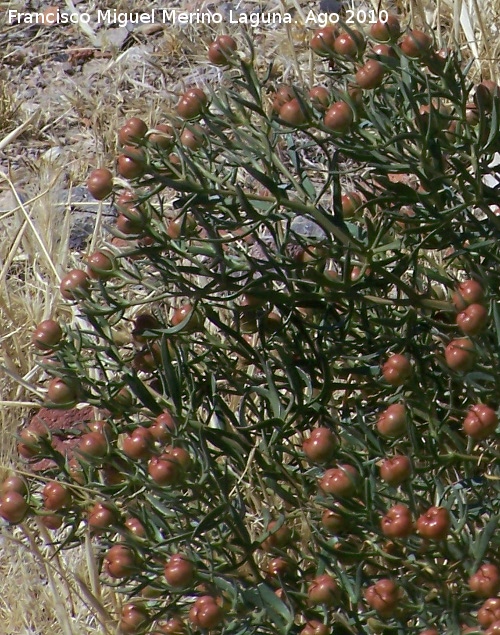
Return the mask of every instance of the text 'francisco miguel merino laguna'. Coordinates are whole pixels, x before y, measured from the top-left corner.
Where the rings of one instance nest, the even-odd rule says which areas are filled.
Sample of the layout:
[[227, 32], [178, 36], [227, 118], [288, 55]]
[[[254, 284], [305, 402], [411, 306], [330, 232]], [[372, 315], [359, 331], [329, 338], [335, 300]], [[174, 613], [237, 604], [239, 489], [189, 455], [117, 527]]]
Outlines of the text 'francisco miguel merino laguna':
[[[278, 24], [292, 24], [292, 14], [277, 12], [242, 13], [231, 10], [226, 16], [218, 12], [204, 11], [188, 12], [175, 9], [153, 9], [147, 12], [122, 12], [112, 9], [97, 10], [95, 17], [97, 23], [124, 25], [131, 24], [141, 24], [166, 23], [183, 25], [192, 24], [219, 24], [223, 22], [234, 24], [247, 24], [254, 27], [259, 25]], [[65, 24], [90, 23], [93, 17], [88, 13], [70, 13], [59, 10], [49, 15], [43, 13], [29, 12], [21, 12], [14, 10], [8, 10], [8, 20], [10, 24], [17, 23], [42, 24]]]

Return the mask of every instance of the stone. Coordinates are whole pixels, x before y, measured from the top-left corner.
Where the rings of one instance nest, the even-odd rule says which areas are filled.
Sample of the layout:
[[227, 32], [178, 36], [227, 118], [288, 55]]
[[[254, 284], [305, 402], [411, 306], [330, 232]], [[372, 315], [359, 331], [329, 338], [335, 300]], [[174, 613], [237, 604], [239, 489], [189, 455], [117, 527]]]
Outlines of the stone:
[[[41, 408], [29, 418], [25, 427], [30, 427], [33, 431], [43, 433], [49, 431], [52, 439], [52, 443], [54, 448], [69, 460], [73, 457], [73, 451], [79, 440], [80, 432], [84, 430], [87, 423], [96, 419], [94, 412], [94, 408], [90, 406], [82, 408], [74, 408], [65, 410]], [[49, 459], [43, 459], [38, 461], [30, 462], [28, 464], [29, 469], [34, 472], [42, 472], [54, 468], [56, 463]]]

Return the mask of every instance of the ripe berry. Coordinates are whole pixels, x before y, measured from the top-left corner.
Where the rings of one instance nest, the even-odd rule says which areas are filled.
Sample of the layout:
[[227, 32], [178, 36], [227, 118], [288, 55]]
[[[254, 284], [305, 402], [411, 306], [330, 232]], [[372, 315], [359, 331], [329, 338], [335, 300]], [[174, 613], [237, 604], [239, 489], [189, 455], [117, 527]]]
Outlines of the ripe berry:
[[191, 127], [185, 127], [181, 134], [180, 139], [182, 145], [194, 151], [200, 148], [204, 145], [205, 141], [205, 134], [203, 129], [201, 126], [192, 124]]
[[483, 403], [472, 405], [463, 423], [463, 430], [465, 434], [475, 440], [482, 440], [493, 434], [498, 424], [498, 418], [495, 410]]
[[355, 75], [356, 84], [364, 89], [373, 89], [378, 87], [382, 84], [385, 74], [385, 68], [379, 61], [369, 58], [363, 66], [359, 68]]
[[459, 372], [467, 372], [473, 367], [475, 359], [475, 349], [473, 344], [470, 340], [463, 338], [460, 339], [452, 340], [447, 346], [445, 350], [445, 357], [446, 363], [450, 369]]
[[365, 592], [365, 598], [368, 604], [379, 613], [380, 616], [386, 618], [390, 617], [395, 611], [400, 600], [401, 592], [399, 588], [395, 582], [385, 578], [380, 580], [373, 585], [367, 588]]
[[345, 529], [346, 525], [345, 518], [341, 515], [330, 509], [325, 509], [322, 515], [321, 520], [322, 526], [328, 531], [333, 534], [337, 534], [341, 532]]
[[132, 550], [125, 545], [117, 544], [110, 548], [107, 553], [104, 562], [104, 568], [110, 577], [116, 578], [120, 578], [128, 576], [133, 572], [136, 566], [136, 559]]
[[446, 537], [449, 531], [451, 522], [449, 511], [446, 508], [434, 506], [430, 508], [417, 519], [416, 527], [419, 534], [424, 538], [437, 541], [442, 540]]
[[3, 519], [12, 524], [17, 524], [23, 520], [28, 510], [28, 505], [23, 495], [15, 491], [7, 491], [0, 499], [0, 515]]
[[199, 117], [207, 106], [208, 100], [207, 96], [203, 90], [199, 88], [192, 88], [184, 93], [181, 97], [176, 107], [178, 115], [184, 119], [193, 119]]
[[26, 482], [23, 478], [18, 476], [13, 473], [5, 478], [1, 485], [1, 493], [4, 494], [8, 492], [14, 491], [24, 496], [28, 493], [28, 490]]
[[73, 269], [62, 278], [59, 288], [62, 296], [68, 300], [74, 300], [83, 297], [88, 291], [90, 284], [90, 280], [88, 274], [81, 269]]
[[72, 497], [70, 491], [62, 484], [58, 482], [48, 482], [45, 486], [42, 492], [42, 496], [44, 501], [44, 506], [47, 510], [58, 511], [66, 507], [71, 503]]
[[132, 117], [126, 121], [124, 125], [120, 129], [118, 133], [118, 140], [121, 145], [129, 145], [134, 143], [143, 139], [147, 132], [148, 128], [147, 124], [141, 119], [137, 117]]
[[100, 168], [92, 171], [87, 180], [87, 187], [91, 195], [97, 200], [102, 200], [109, 196], [113, 190], [113, 175], [107, 168]]
[[479, 623], [483, 628], [487, 628], [496, 622], [500, 621], [500, 597], [491, 597], [486, 599], [479, 609], [477, 615], [477, 619]]
[[496, 596], [500, 590], [500, 573], [498, 568], [496, 565], [489, 563], [484, 563], [469, 579], [469, 587], [475, 596], [485, 598]]
[[484, 289], [478, 281], [472, 279], [466, 280], [460, 283], [457, 290], [452, 297], [452, 301], [458, 311], [463, 311], [469, 304], [480, 304], [483, 302], [485, 294]]
[[398, 438], [406, 432], [407, 428], [407, 422], [406, 409], [404, 405], [399, 403], [391, 405], [379, 415], [376, 426], [379, 433], [383, 436], [389, 438]]
[[42, 321], [38, 324], [32, 336], [32, 341], [35, 347], [42, 350], [49, 350], [56, 346], [62, 338], [63, 334], [61, 327], [55, 320], [50, 319]]
[[116, 263], [113, 255], [109, 252], [103, 250], [99, 250], [92, 253], [87, 260], [87, 272], [90, 278], [95, 279], [100, 279], [105, 280], [111, 277], [115, 268]]
[[308, 601], [310, 605], [316, 605], [321, 604], [327, 606], [333, 606], [338, 602], [340, 590], [338, 584], [334, 578], [328, 574], [322, 574], [313, 579], [308, 588]]
[[413, 522], [409, 508], [403, 504], [396, 504], [388, 510], [381, 520], [381, 529], [383, 534], [389, 538], [404, 538], [409, 536], [413, 531]]
[[152, 147], [157, 150], [170, 150], [173, 146], [175, 137], [173, 127], [168, 124], [159, 123], [155, 126], [153, 132], [148, 136], [148, 140]]
[[280, 109], [279, 114], [279, 118], [287, 123], [292, 126], [297, 126], [301, 125], [305, 123], [307, 119], [306, 114], [303, 109], [298, 99], [295, 98], [291, 100], [286, 102]]
[[152, 633], [152, 635], [186, 635], [186, 625], [181, 618], [177, 617], [173, 617], [165, 621], [160, 622]]
[[334, 46], [335, 40], [338, 34], [338, 28], [332, 25], [330, 25], [316, 30], [313, 35], [310, 42], [310, 46], [313, 51], [319, 55], [328, 55], [334, 52]]
[[389, 14], [385, 22], [379, 20], [370, 27], [370, 34], [372, 38], [379, 42], [396, 42], [401, 33], [401, 27], [397, 15]]
[[310, 437], [303, 442], [303, 450], [307, 457], [312, 461], [320, 463], [326, 462], [331, 456], [336, 446], [337, 445], [333, 434], [329, 428], [320, 427], [312, 430]]
[[208, 57], [211, 63], [221, 66], [228, 64], [231, 57], [237, 49], [237, 43], [230, 35], [220, 35], [215, 41], [211, 43], [208, 49]]
[[148, 472], [154, 482], [159, 485], [173, 485], [179, 483], [182, 479], [183, 474], [180, 464], [169, 454], [162, 454], [159, 456], [153, 456], [148, 463]]
[[360, 56], [364, 51], [366, 45], [364, 37], [360, 31], [354, 30], [350, 30], [350, 32], [340, 34], [335, 40], [334, 45], [334, 49], [337, 54], [350, 58], [354, 58]]
[[109, 529], [117, 520], [117, 515], [114, 509], [109, 504], [98, 502], [90, 510], [87, 518], [88, 526], [93, 530]]
[[124, 146], [123, 151], [118, 157], [117, 166], [117, 172], [125, 179], [131, 180], [142, 177], [146, 170], [146, 156], [143, 150], [139, 148], [135, 148], [132, 146]]
[[186, 303], [175, 309], [172, 317], [171, 322], [174, 327], [180, 325], [185, 319], [188, 322], [182, 327], [181, 332], [188, 333], [198, 330], [202, 326], [203, 321], [198, 312], [194, 311], [193, 307], [190, 303]]
[[59, 406], [67, 406], [68, 408], [75, 404], [77, 399], [77, 388], [72, 382], [66, 381], [60, 378], [54, 378], [49, 382], [47, 393], [47, 400], [53, 404]]
[[330, 93], [326, 87], [322, 86], [313, 86], [309, 91], [308, 95], [314, 108], [320, 112], [324, 112], [328, 109], [331, 100]]
[[416, 29], [414, 30], [410, 30], [401, 42], [400, 46], [403, 53], [408, 57], [418, 59], [424, 58], [430, 55], [433, 43], [432, 37], [421, 31]]
[[272, 104], [273, 111], [278, 115], [283, 105], [296, 97], [295, 91], [291, 86], [285, 85], [281, 85], [277, 90], [274, 96]]
[[141, 538], [146, 536], [146, 531], [143, 524], [139, 519], [134, 517], [130, 517], [125, 521], [124, 525], [127, 529], [130, 532], [134, 535]]
[[125, 604], [122, 609], [120, 623], [119, 621], [120, 632], [124, 635], [134, 635], [140, 632], [142, 633], [145, 626], [149, 620], [149, 616], [146, 608], [135, 604]]
[[468, 336], [475, 336], [481, 333], [487, 326], [489, 319], [487, 309], [482, 304], [474, 303], [468, 306], [456, 316], [456, 325]]
[[324, 123], [325, 127], [334, 132], [346, 132], [352, 124], [354, 120], [354, 114], [351, 107], [345, 101], [339, 101], [332, 104], [326, 113], [324, 119]]
[[166, 410], [159, 414], [151, 425], [149, 429], [154, 438], [158, 441], [162, 442], [166, 442], [170, 441], [172, 434], [175, 430], [176, 426], [176, 420], [169, 411]]
[[124, 454], [128, 457], [135, 460], [143, 460], [148, 459], [151, 455], [153, 448], [154, 438], [149, 428], [139, 426], [130, 434], [125, 436], [122, 442], [122, 449]]
[[319, 486], [325, 493], [340, 497], [350, 498], [354, 495], [358, 487], [360, 476], [358, 471], [353, 465], [344, 464], [336, 468], [332, 468], [327, 470], [319, 481]]
[[261, 548], [266, 551], [271, 551], [275, 549], [283, 549], [290, 543], [292, 536], [292, 532], [286, 524], [282, 524], [278, 528], [278, 521], [273, 520], [268, 523], [267, 530], [270, 534], [261, 544]]
[[191, 584], [194, 578], [196, 570], [192, 562], [183, 555], [181, 554], [173, 554], [170, 558], [164, 569], [164, 575], [168, 585], [174, 588], [185, 588]]
[[330, 627], [316, 619], [313, 619], [308, 621], [302, 630], [301, 629], [300, 635], [330, 635], [331, 631]]
[[402, 483], [410, 477], [412, 472], [411, 460], [406, 455], [395, 455], [395, 456], [385, 459], [380, 467], [380, 476], [385, 482], [395, 487]]
[[78, 453], [87, 458], [102, 458], [108, 453], [108, 443], [104, 435], [98, 432], [92, 432], [81, 435], [78, 445]]
[[410, 362], [404, 355], [399, 354], [395, 354], [390, 356], [388, 360], [384, 364], [382, 368], [382, 374], [386, 382], [395, 387], [403, 385], [408, 380], [412, 373], [412, 368]]
[[204, 596], [198, 597], [189, 612], [189, 619], [193, 625], [202, 629], [212, 629], [219, 625], [223, 621], [224, 613], [222, 607], [217, 602], [215, 598], [211, 596], [206, 595]]

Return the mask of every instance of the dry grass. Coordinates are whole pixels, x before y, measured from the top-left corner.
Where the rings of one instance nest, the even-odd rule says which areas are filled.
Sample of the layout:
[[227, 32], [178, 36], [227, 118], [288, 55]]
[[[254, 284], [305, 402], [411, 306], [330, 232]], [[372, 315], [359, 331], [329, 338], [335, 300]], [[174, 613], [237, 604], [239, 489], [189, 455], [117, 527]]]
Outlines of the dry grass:
[[[103, 39], [104, 58], [95, 57], [96, 39], [103, 32], [89, 29], [71, 31], [66, 27], [28, 28], [24, 25], [7, 25], [5, 16], [8, 9], [23, 7], [21, 2], [0, 2], [0, 43], [5, 62], [0, 73], [0, 217], [2, 232], [0, 242], [0, 473], [19, 466], [15, 454], [15, 434], [30, 409], [37, 404], [41, 395], [36, 386], [39, 377], [30, 343], [30, 333], [39, 321], [53, 315], [64, 321], [73, 319], [72, 311], [60, 302], [57, 286], [66, 269], [86, 255], [69, 251], [71, 188], [81, 185], [90, 166], [113, 164], [116, 129], [127, 116], [139, 115], [153, 125], [168, 111], [185, 85], [218, 80], [218, 75], [205, 61], [205, 47], [215, 34], [210, 27], [193, 27], [183, 31], [170, 27], [148, 36], [140, 33], [130, 36], [123, 48]], [[117, 598], [100, 588], [90, 546], [57, 556], [48, 544], [48, 536], [32, 521], [24, 528], [3, 531], [0, 561], [0, 618], [2, 635], [83, 635], [87, 633], [114, 633], [112, 619]], [[411, 24], [427, 23], [441, 31], [441, 46], [459, 45], [467, 56], [475, 59], [473, 70], [476, 77], [500, 79], [498, 67], [500, 43], [495, 25], [500, 23], [500, 0], [438, 0], [431, 2], [393, 0], [381, 8], [398, 8]], [[308, 32], [300, 26], [276, 31], [265, 27], [254, 34], [262, 65], [273, 59], [277, 79], [311, 82], [313, 78], [312, 56], [307, 48]], [[98, 7], [145, 11], [155, 4], [122, 0], [112, 3], [97, 2]], [[86, 48], [94, 52], [81, 69], [73, 65], [71, 56]], [[285, 8], [304, 12], [313, 6], [293, 0]], [[90, 243], [102, 241], [98, 226]], [[79, 11], [88, 10], [88, 3], [77, 4]], [[188, 8], [200, 8], [200, 3], [191, 2]]]

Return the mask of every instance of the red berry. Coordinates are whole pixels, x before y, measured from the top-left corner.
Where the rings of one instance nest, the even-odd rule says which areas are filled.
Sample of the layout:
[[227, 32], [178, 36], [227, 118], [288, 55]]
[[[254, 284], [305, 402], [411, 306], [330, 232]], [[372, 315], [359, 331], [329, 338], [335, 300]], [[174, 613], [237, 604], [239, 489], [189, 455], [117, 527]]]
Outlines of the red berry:
[[495, 410], [485, 404], [480, 403], [472, 406], [463, 422], [463, 430], [465, 434], [475, 440], [482, 440], [493, 434], [498, 424], [498, 418]]
[[313, 35], [310, 42], [310, 46], [313, 51], [319, 55], [328, 55], [334, 52], [334, 46], [335, 40], [338, 34], [338, 28], [332, 25], [330, 25], [316, 30]]
[[177, 105], [177, 114], [184, 119], [191, 119], [199, 117], [207, 106], [208, 100], [207, 96], [203, 90], [198, 88], [192, 88], [184, 93], [181, 97]]
[[87, 458], [103, 458], [108, 453], [108, 443], [105, 436], [101, 433], [97, 432], [92, 432], [81, 435], [78, 445], [78, 453]]
[[57, 511], [66, 507], [71, 503], [72, 497], [70, 491], [62, 484], [58, 482], [48, 482], [45, 486], [42, 492], [42, 496], [44, 500], [44, 505], [47, 510]]
[[363, 34], [359, 31], [351, 29], [349, 33], [341, 33], [335, 40], [334, 45], [334, 49], [337, 54], [350, 58], [358, 57], [364, 52], [366, 44]]
[[466, 335], [475, 336], [481, 333], [486, 328], [489, 318], [487, 310], [482, 304], [474, 303], [468, 306], [456, 316], [456, 321], [457, 325]]
[[386, 21], [379, 20], [370, 27], [370, 34], [372, 38], [380, 42], [395, 42], [399, 37], [401, 33], [401, 27], [397, 15], [389, 14]]
[[417, 59], [421, 59], [429, 56], [431, 52], [433, 43], [432, 37], [421, 31], [416, 29], [414, 30], [410, 30], [401, 42], [400, 46], [403, 53], [408, 57]]
[[358, 488], [360, 475], [357, 469], [351, 465], [345, 464], [335, 468], [328, 469], [320, 480], [319, 485], [324, 492], [335, 496], [349, 498], [353, 496]]
[[72, 382], [64, 380], [60, 378], [54, 378], [49, 382], [47, 393], [47, 400], [56, 406], [64, 406], [69, 408], [77, 402], [77, 388]]
[[305, 123], [307, 119], [306, 114], [303, 109], [298, 99], [295, 98], [289, 101], [288, 101], [280, 108], [279, 113], [279, 118], [287, 123], [292, 126], [297, 126], [301, 125]]
[[393, 486], [397, 486], [409, 478], [412, 472], [411, 460], [406, 455], [395, 455], [395, 456], [385, 459], [380, 467], [380, 476], [385, 482]]
[[330, 93], [326, 87], [322, 86], [315, 86], [310, 89], [308, 95], [312, 105], [317, 110], [321, 112], [325, 112], [328, 108], [330, 104], [331, 100]]
[[312, 430], [310, 437], [303, 442], [303, 451], [310, 460], [320, 463], [326, 462], [331, 456], [337, 444], [333, 434], [329, 428], [322, 427]]
[[459, 372], [466, 372], [470, 370], [474, 364], [475, 358], [475, 349], [473, 344], [470, 340], [463, 338], [460, 339], [452, 340], [447, 346], [445, 350], [445, 357], [446, 363], [450, 369]]
[[112, 276], [116, 265], [115, 259], [111, 253], [103, 250], [99, 250], [92, 253], [87, 260], [87, 272], [90, 278], [106, 280]]
[[379, 415], [376, 426], [379, 433], [383, 436], [389, 438], [398, 438], [406, 432], [407, 428], [407, 422], [406, 409], [404, 405], [399, 403], [391, 405]]
[[218, 36], [215, 41], [211, 43], [208, 49], [208, 57], [211, 63], [221, 66], [228, 64], [235, 51], [237, 50], [237, 44], [233, 37], [226, 35]]
[[383, 82], [385, 74], [385, 68], [379, 61], [369, 58], [363, 66], [359, 68], [355, 75], [355, 79], [358, 86], [364, 89], [373, 89], [379, 87]]
[[118, 135], [118, 140], [121, 145], [129, 145], [143, 139], [147, 132], [148, 128], [147, 124], [141, 119], [137, 117], [132, 117], [126, 121], [124, 125], [120, 129]]
[[328, 574], [322, 574], [313, 579], [308, 588], [308, 598], [309, 604], [314, 605], [321, 604], [327, 606], [333, 606], [338, 602], [340, 590], [339, 586], [335, 579]]
[[409, 508], [403, 504], [396, 504], [388, 510], [381, 520], [381, 529], [383, 534], [390, 538], [404, 538], [409, 536], [413, 531], [413, 522]]
[[368, 604], [379, 613], [380, 617], [388, 618], [394, 613], [399, 603], [401, 596], [401, 592], [397, 584], [389, 579], [385, 578], [380, 580], [373, 585], [367, 588], [365, 592], [365, 598]]
[[23, 495], [15, 491], [7, 491], [0, 499], [0, 516], [8, 522], [12, 524], [17, 524], [23, 520], [28, 510], [28, 505]]
[[61, 294], [65, 299], [74, 300], [86, 295], [90, 285], [90, 280], [88, 274], [81, 269], [73, 269], [62, 278], [60, 285], [60, 290]]
[[390, 385], [395, 387], [403, 385], [408, 380], [412, 373], [412, 368], [410, 363], [406, 356], [399, 354], [395, 354], [390, 356], [388, 360], [384, 364], [382, 368], [382, 374], [384, 378]]
[[480, 283], [475, 280], [471, 279], [461, 282], [458, 286], [457, 292], [453, 294], [452, 299], [453, 303], [458, 311], [463, 311], [469, 304], [480, 304], [483, 302], [485, 295], [484, 289]]
[[334, 132], [340, 132], [338, 133], [346, 132], [352, 124], [354, 120], [354, 114], [351, 107], [345, 101], [339, 101], [332, 104], [326, 113], [324, 119], [324, 123], [325, 127]]
[[92, 171], [87, 180], [87, 187], [91, 195], [97, 200], [102, 200], [109, 196], [113, 190], [113, 175], [107, 168], [100, 168]]
[[442, 540], [446, 537], [449, 531], [451, 522], [449, 512], [446, 508], [434, 506], [430, 508], [418, 518], [416, 525], [418, 533], [424, 538], [437, 541]]
[[189, 619], [193, 625], [203, 629], [212, 629], [219, 625], [222, 621], [224, 616], [223, 609], [212, 596], [200, 596], [194, 603], [189, 612]]
[[47, 319], [38, 324], [32, 336], [32, 341], [36, 348], [43, 350], [52, 349], [59, 343], [62, 338], [63, 334], [61, 327], [55, 320]]
[[487, 598], [496, 596], [500, 590], [500, 573], [497, 566], [489, 563], [484, 563], [469, 579], [469, 587], [474, 594], [478, 597]]
[[174, 588], [184, 588], [190, 585], [194, 578], [196, 570], [192, 562], [183, 555], [181, 554], [173, 554], [164, 569], [164, 575], [168, 585]]

